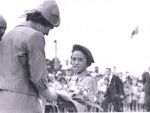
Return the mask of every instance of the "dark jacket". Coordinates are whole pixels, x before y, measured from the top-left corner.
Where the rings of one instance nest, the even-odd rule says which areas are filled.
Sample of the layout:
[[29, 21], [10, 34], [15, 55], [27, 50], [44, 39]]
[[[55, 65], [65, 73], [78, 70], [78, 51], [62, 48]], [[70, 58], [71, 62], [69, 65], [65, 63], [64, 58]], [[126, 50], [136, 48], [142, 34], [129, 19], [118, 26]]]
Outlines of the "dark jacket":
[[113, 97], [117, 97], [115, 96], [120, 97], [120, 95], [124, 95], [124, 90], [122, 81], [118, 76], [114, 75], [113, 74], [112, 80], [111, 78], [110, 84], [109, 84], [105, 95], [103, 96], [107, 97], [105, 96], [110, 96], [111, 95]]
[[145, 72], [144, 74], [143, 72], [142, 78], [144, 86], [144, 90], [146, 94], [150, 94], [150, 76], [149, 72]]

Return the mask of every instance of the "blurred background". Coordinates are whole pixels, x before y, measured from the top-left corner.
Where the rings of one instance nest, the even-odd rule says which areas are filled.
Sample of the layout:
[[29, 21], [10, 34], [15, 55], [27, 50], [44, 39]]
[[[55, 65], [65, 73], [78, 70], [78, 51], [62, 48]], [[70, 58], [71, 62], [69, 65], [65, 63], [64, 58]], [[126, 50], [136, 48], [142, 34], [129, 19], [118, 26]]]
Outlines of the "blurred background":
[[[49, 36], [45, 36], [46, 42], [46, 48], [45, 46], [46, 54], [46, 58], [51, 59], [57, 56], [61, 62], [62, 66], [65, 65], [65, 61], [70, 59], [71, 51], [73, 44], [80, 44], [85, 46], [89, 48], [94, 56], [95, 62], [88, 70], [94, 70], [94, 66], [98, 66], [100, 71], [102, 71], [107, 67], [116, 67], [116, 70], [124, 72], [128, 71], [133, 74], [137, 76], [141, 75], [147, 68], [150, 64], [150, 0], [56, 0], [59, 6], [61, 18], [61, 23], [59, 27], [54, 30], [50, 31]], [[18, 24], [25, 19], [22, 16], [25, 10], [29, 10], [35, 7], [44, 0], [0, 0], [0, 13], [4, 16], [7, 21], [8, 25], [7, 32]]]

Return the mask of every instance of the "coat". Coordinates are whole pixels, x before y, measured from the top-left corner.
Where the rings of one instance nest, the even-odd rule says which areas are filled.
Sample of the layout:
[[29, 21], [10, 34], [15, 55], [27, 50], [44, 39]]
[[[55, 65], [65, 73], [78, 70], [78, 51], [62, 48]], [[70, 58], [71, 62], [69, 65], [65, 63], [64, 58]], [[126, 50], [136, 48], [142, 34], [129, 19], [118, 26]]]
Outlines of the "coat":
[[146, 73], [143, 73], [142, 77], [144, 86], [145, 96], [145, 107], [147, 112], [149, 112], [150, 110], [150, 76], [149, 72], [144, 72]]
[[0, 50], [0, 90], [1, 88], [0, 95], [0, 110], [8, 112], [9, 111], [15, 111], [15, 113], [40, 113], [41, 111], [40, 105], [39, 102], [39, 92], [44, 90], [48, 88], [47, 83], [48, 85], [47, 76], [48, 74], [46, 66], [45, 53], [45, 49], [44, 51], [45, 44], [44, 35], [40, 32], [34, 29], [29, 25], [27, 23], [23, 23], [19, 25], [18, 25], [4, 36], [2, 41], [0, 44], [1, 49]]
[[143, 81], [145, 94], [148, 95], [146, 94], [150, 95], [150, 76], [149, 72], [144, 72], [146, 73], [143, 73], [142, 77]]
[[118, 76], [114, 75], [113, 76], [108, 87], [105, 95], [104, 94], [105, 97], [111, 95], [111, 97], [119, 97], [120, 95], [124, 95], [124, 91], [123, 84], [121, 80]]

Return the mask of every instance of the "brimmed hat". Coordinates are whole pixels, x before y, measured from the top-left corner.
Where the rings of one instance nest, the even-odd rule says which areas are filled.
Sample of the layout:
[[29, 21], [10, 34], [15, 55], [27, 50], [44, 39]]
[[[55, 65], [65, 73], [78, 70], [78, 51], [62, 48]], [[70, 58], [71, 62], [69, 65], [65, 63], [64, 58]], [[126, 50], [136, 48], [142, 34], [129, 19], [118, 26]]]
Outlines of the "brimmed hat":
[[38, 11], [41, 12], [41, 13], [45, 19], [49, 21], [50, 23], [56, 27], [58, 27], [60, 23], [60, 15], [58, 6], [55, 0], [45, 0], [42, 4], [34, 9], [34, 11]]
[[92, 55], [92, 54], [89, 49], [83, 46], [77, 44], [73, 45], [72, 53], [73, 52], [75, 52], [73, 51], [78, 50], [82, 52], [87, 56], [87, 61], [89, 67], [93, 62], [94, 64], [94, 59]]

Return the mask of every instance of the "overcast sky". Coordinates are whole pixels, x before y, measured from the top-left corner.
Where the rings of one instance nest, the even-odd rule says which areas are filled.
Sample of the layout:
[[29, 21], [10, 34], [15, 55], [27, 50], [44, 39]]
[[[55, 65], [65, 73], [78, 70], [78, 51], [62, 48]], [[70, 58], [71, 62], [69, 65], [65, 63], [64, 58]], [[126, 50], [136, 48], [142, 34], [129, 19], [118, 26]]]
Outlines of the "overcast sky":
[[[54, 58], [55, 52], [55, 46], [53, 41], [56, 39], [58, 43], [57, 54], [63, 64], [66, 59], [70, 59], [72, 45], [76, 43], [81, 44], [89, 48], [92, 52], [95, 60], [95, 64], [90, 67], [98, 66], [102, 72], [105, 67], [111, 67], [116, 66], [118, 71], [124, 71], [128, 70], [133, 74], [141, 74], [147, 67], [150, 63], [150, 0], [56, 0], [59, 6], [61, 18], [61, 23], [59, 27], [54, 29], [55, 30], [50, 31], [49, 36], [46, 36], [46, 57], [50, 59]], [[18, 17], [24, 13], [24, 10], [32, 9], [44, 0], [0, 0], [0, 13], [4, 16], [8, 23], [8, 27], [7, 32], [24, 19]], [[138, 25], [139, 27], [139, 34], [134, 36], [131, 40], [131, 31]]]

